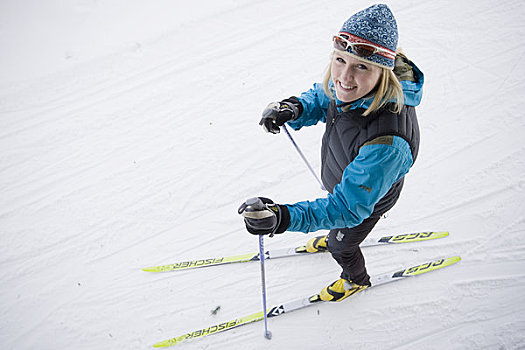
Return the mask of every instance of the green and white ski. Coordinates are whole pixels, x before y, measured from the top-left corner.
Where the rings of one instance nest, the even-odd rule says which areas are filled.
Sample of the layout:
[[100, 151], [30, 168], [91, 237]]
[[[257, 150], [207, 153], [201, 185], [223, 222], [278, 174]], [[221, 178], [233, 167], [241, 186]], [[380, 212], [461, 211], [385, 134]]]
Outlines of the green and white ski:
[[[225, 322], [209, 327], [188, 332], [188, 333], [154, 344], [153, 347], [167, 347], [175, 345], [185, 341], [200, 338], [217, 333], [233, 329], [244, 325], [263, 320], [265, 312], [261, 311], [256, 313]], [[455, 264], [462, 259], [458, 256], [446, 258], [426, 262], [415, 266], [378, 275], [371, 277], [371, 286], [365, 290], [381, 285], [415, 276], [433, 271]], [[276, 317], [289, 312], [305, 308], [314, 304], [322, 302], [318, 293], [311, 296], [298, 299], [282, 304], [278, 305], [266, 310], [267, 317]]]
[[[221, 257], [215, 257], [186, 261], [178, 262], [170, 264], [143, 268], [143, 271], [152, 272], [160, 272], [175, 271], [196, 268], [214, 266], [235, 263], [254, 261], [259, 261], [259, 253], [249, 253], [240, 255]], [[421, 232], [393, 235], [389, 235], [376, 238], [369, 237], [362, 242], [360, 246], [363, 247], [398, 244], [431, 240], [446, 237], [450, 234], [446, 231], [438, 232]], [[265, 259], [272, 259], [304, 255], [317, 254], [315, 253], [308, 253], [305, 246], [299, 246], [299, 247], [279, 249], [269, 250], [265, 252]]]

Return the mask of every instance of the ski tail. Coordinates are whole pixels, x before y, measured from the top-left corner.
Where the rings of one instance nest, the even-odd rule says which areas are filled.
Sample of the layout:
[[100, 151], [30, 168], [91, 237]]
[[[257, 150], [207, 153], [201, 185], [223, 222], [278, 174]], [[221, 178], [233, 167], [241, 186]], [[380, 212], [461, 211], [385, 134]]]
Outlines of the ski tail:
[[260, 311], [251, 315], [239, 318], [231, 321], [225, 322], [206, 328], [198, 330], [185, 334], [181, 336], [162, 341], [154, 344], [153, 347], [159, 348], [164, 347], [169, 347], [180, 343], [184, 341], [200, 338], [213, 334], [233, 329], [234, 328], [251, 323], [259, 321], [264, 319], [264, 315], [263, 311]]
[[165, 265], [156, 266], [143, 268], [143, 271], [150, 272], [161, 272], [182, 270], [203, 267], [212, 266], [235, 263], [246, 262], [251, 261], [255, 261], [259, 259], [259, 254], [249, 253], [251, 254], [247, 254], [225, 257], [220, 257], [186, 261]]
[[[455, 264], [462, 259], [458, 256], [433, 260], [414, 266], [377, 275], [371, 278], [371, 286], [364, 291], [377, 286], [431, 272]], [[173, 338], [152, 345], [157, 348], [172, 346], [188, 340], [199, 338], [213, 334], [230, 330], [244, 325], [263, 320], [264, 316], [263, 310], [256, 313], [230, 321], [221, 323], [207, 328], [201, 329]], [[275, 317], [322, 302], [318, 294], [297, 299], [283, 304], [278, 305], [266, 310], [266, 317]]]

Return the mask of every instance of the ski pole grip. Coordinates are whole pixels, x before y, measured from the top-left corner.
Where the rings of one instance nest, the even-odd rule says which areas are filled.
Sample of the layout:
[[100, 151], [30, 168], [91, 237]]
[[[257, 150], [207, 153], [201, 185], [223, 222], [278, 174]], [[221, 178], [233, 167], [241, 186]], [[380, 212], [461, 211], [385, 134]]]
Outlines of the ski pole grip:
[[249, 212], [250, 211], [249, 208], [256, 211], [265, 209], [265, 206], [261, 199], [257, 197], [255, 197], [253, 198], [247, 199], [245, 203], [246, 205], [246, 210], [247, 208]]
[[240, 206], [237, 213], [246, 217], [246, 213], [250, 213], [263, 211], [266, 207], [262, 200], [258, 197], [254, 197], [247, 200]]

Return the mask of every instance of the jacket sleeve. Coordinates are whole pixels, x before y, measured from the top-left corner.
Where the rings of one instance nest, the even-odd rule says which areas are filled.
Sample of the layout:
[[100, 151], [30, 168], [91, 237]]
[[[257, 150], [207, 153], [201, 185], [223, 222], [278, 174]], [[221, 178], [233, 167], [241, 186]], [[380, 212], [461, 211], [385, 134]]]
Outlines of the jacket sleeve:
[[305, 201], [287, 205], [290, 213], [290, 223], [287, 230], [307, 233], [315, 231], [357, 226], [365, 219], [371, 215], [376, 204], [389, 190], [393, 184], [403, 177], [409, 170], [413, 162], [409, 144], [404, 139], [395, 136], [392, 145], [378, 144], [366, 145], [361, 148], [357, 157], [348, 165], [343, 174], [341, 182], [335, 186], [333, 193], [329, 193], [326, 198], [320, 198], [313, 201]]
[[316, 83], [310, 90], [301, 94], [298, 98], [304, 108], [299, 118], [293, 121], [287, 122], [295, 131], [305, 126], [311, 126], [317, 124], [319, 121], [326, 122], [326, 114], [330, 103], [330, 99], [325, 92], [322, 84]]

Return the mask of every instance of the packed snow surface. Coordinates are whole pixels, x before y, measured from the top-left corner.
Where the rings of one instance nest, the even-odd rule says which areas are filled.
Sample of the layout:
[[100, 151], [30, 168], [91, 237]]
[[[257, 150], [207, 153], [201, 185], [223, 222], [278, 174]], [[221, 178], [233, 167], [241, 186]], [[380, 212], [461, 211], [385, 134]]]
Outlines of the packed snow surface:
[[[262, 109], [270, 102], [301, 93], [323, 78], [331, 49], [331, 37], [351, 14], [372, 4], [367, 1], [250, 1], [28, 0], [0, 1], [0, 340], [1, 349], [149, 349], [153, 343], [261, 310], [260, 265], [251, 263], [161, 274], [142, 272], [143, 267], [189, 259], [257, 252], [258, 239], [246, 233], [236, 208], [246, 199], [260, 194], [283, 204], [320, 197], [324, 195], [284, 134], [266, 135], [258, 124]], [[525, 349], [525, 142], [525, 47], [524, 1], [429, 1], [388, 1], [398, 20], [401, 48], [425, 73], [424, 99], [418, 110], [422, 141], [418, 160], [407, 177], [400, 202], [369, 236], [432, 230], [449, 230], [450, 238], [401, 246], [366, 248], [365, 254], [371, 275], [443, 256], [461, 255], [462, 261], [452, 267], [394, 284], [371, 289], [341, 303], [318, 305], [268, 321], [274, 339], [264, 339], [262, 322], [180, 345], [183, 349]], [[328, 253], [266, 262], [268, 304], [272, 305], [315, 293], [338, 277], [339, 269]], [[319, 153], [323, 124], [292, 134], [317, 171], [320, 164]], [[288, 233], [265, 240], [267, 249], [300, 245], [317, 234]]]

